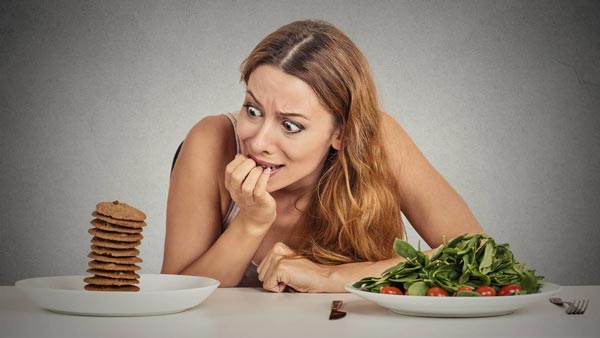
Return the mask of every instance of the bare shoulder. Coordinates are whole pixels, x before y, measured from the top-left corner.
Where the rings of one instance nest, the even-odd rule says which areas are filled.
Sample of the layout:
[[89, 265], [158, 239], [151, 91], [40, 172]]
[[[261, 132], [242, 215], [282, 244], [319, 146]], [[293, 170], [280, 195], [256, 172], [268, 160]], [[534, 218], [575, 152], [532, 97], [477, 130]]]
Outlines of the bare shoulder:
[[381, 121], [383, 142], [388, 158], [392, 165], [403, 163], [407, 159], [418, 154], [418, 150], [410, 137], [395, 118], [386, 112], [383, 112]]
[[192, 157], [202, 155], [210, 154], [213, 159], [217, 159], [232, 158], [235, 154], [236, 147], [235, 142], [235, 137], [232, 125], [226, 116], [222, 115], [206, 116], [193, 126], [186, 137], [184, 143], [184, 148], [187, 148], [186, 154]]
[[390, 114], [382, 113], [382, 134], [384, 147], [390, 166], [398, 181], [400, 188], [403, 192], [411, 187], [416, 188], [415, 185], [418, 180], [423, 178], [428, 180], [437, 175], [434, 169], [424, 155], [401, 125]]
[[226, 166], [234, 157], [236, 153], [236, 141], [233, 126], [227, 117], [223, 115], [216, 115], [203, 118], [190, 129], [185, 139], [171, 176], [171, 189], [190, 191], [197, 188], [201, 190], [190, 194], [197, 197], [203, 195], [218, 204], [223, 203], [227, 196], [224, 186], [224, 170]]

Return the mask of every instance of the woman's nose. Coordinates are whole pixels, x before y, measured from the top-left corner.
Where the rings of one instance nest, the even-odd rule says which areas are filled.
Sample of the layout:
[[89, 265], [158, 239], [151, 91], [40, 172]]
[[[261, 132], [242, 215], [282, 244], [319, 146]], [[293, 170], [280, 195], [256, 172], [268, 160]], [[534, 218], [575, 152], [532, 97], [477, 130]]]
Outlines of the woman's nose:
[[273, 152], [275, 136], [274, 134], [275, 130], [274, 126], [269, 123], [270, 122], [265, 122], [257, 131], [257, 133], [252, 137], [250, 141], [251, 145], [253, 151], [257, 153], [271, 153]]

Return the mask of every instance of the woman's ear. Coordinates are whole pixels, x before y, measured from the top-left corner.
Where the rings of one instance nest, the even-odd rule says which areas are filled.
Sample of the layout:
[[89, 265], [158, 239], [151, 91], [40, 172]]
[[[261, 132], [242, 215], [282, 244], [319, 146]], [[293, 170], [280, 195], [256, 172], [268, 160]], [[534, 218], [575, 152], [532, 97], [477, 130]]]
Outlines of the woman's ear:
[[332, 142], [331, 146], [337, 151], [339, 151], [341, 147], [342, 134], [342, 130], [341, 126], [337, 126], [332, 136]]

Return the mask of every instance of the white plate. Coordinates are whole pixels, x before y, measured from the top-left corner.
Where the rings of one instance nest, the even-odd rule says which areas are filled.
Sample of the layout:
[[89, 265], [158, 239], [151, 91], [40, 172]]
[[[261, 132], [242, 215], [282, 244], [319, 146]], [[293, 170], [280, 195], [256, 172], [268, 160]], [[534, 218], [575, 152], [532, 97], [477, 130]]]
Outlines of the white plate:
[[180, 312], [196, 306], [206, 299], [219, 285], [218, 281], [210, 278], [202, 277], [159, 274], [142, 274], [139, 280], [140, 292], [114, 292], [88, 291], [83, 288], [85, 284], [83, 280], [86, 276], [65, 276], [34, 278], [17, 281], [15, 285], [23, 291], [35, 303], [43, 308], [60, 313], [97, 316], [134, 316], [157, 315]]
[[502, 315], [511, 313], [530, 304], [542, 301], [547, 301], [550, 296], [560, 291], [560, 286], [556, 284], [544, 282], [542, 288], [539, 293], [526, 295], [486, 297], [438, 297], [416, 296], [404, 296], [374, 293], [357, 289], [350, 284], [346, 285], [346, 290], [389, 309], [393, 312], [400, 314], [415, 316], [434, 317], [481, 317]]

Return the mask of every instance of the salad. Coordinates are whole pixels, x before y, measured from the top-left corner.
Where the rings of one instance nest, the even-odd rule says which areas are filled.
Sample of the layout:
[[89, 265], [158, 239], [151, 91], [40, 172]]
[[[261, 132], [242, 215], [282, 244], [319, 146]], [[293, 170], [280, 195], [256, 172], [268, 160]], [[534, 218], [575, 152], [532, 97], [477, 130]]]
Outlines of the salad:
[[416, 296], [500, 296], [538, 293], [542, 285], [539, 281], [543, 279], [543, 276], [537, 276], [534, 270], [527, 270], [524, 263], [516, 261], [507, 244], [497, 244], [492, 237], [481, 234], [466, 234], [459, 236], [440, 246], [430, 258], [419, 249], [415, 249], [407, 242], [397, 238], [394, 242], [394, 250], [396, 254], [406, 260], [387, 270], [379, 277], [366, 277], [353, 284], [355, 288], [365, 291], [379, 293]]

